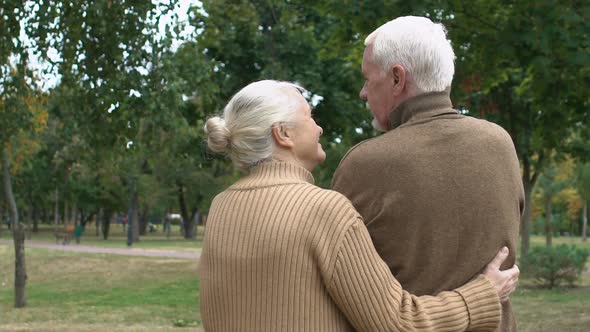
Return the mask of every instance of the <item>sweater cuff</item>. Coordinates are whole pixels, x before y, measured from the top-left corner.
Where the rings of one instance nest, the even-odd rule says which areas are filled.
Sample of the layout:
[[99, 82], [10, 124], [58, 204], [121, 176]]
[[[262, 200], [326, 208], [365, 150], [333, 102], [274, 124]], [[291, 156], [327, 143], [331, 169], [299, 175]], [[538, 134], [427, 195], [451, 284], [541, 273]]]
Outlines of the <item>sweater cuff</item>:
[[477, 331], [494, 331], [500, 323], [501, 317], [501, 306], [499, 296], [491, 283], [484, 275], [480, 275], [467, 284], [455, 290], [458, 293], [462, 296], [466, 304], [469, 316], [469, 326], [468, 330]]

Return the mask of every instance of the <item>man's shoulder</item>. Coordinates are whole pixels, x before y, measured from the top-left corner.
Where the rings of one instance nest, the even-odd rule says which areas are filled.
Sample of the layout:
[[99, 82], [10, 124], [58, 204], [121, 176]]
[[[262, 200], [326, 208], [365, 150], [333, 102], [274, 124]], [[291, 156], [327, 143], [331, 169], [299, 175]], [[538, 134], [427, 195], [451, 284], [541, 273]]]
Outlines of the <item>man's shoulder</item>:
[[465, 121], [470, 130], [478, 134], [473, 137], [477, 137], [483, 139], [502, 141], [507, 143], [512, 141], [512, 140], [508, 132], [501, 126], [493, 122], [483, 119], [473, 117], [469, 116], [465, 116]]
[[366, 158], [375, 155], [380, 155], [381, 150], [391, 146], [387, 143], [391, 136], [396, 134], [393, 130], [378, 136], [364, 140], [350, 148], [347, 152], [342, 158], [341, 162], [347, 160], [351, 159], [366, 160]]
[[335, 178], [345, 170], [349, 170], [354, 167], [351, 165], [357, 164], [366, 160], [364, 157], [368, 152], [378, 137], [374, 137], [360, 142], [355, 145], [348, 150], [342, 158], [339, 163], [334, 174], [333, 178]]
[[390, 141], [389, 137], [394, 133], [390, 131], [379, 136], [365, 140], [355, 145], [347, 151], [340, 161], [338, 166], [333, 176], [332, 187], [333, 188], [339, 191], [335, 186], [338, 179], [344, 178], [358, 178], [358, 174], [365, 174], [384, 162], [383, 156], [387, 155], [391, 155], [391, 150], [395, 148], [387, 141]]
[[501, 126], [493, 122], [486, 119], [479, 118], [471, 116], [463, 116], [462, 118], [466, 121], [466, 125], [489, 132], [494, 133], [507, 133], [507, 131]]
[[341, 161], [344, 160], [353, 155], [356, 155], [366, 153], [368, 147], [372, 146], [378, 137], [374, 137], [374, 138], [367, 139], [360, 142], [355, 145], [349, 149], [343, 157]]

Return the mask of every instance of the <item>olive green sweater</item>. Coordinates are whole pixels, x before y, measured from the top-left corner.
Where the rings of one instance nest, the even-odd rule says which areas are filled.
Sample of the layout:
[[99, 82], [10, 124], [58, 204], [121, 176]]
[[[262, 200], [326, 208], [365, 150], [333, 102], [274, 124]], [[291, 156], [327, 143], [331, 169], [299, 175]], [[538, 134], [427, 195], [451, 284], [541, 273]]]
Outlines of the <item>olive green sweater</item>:
[[[503, 267], [507, 268], [514, 264], [521, 212], [525, 203], [518, 159], [510, 136], [500, 127], [490, 122], [458, 114], [452, 107], [448, 92], [421, 94], [405, 102], [392, 112], [390, 119], [392, 130], [380, 136], [363, 142], [352, 148], [343, 159], [334, 176], [333, 189], [345, 195], [363, 217], [377, 251], [404, 288], [417, 295], [432, 294], [456, 288], [477, 275], [504, 245], [509, 247], [510, 255]], [[515, 331], [516, 326], [510, 303], [503, 304], [502, 331]]]
[[417, 297], [403, 291], [375, 250], [363, 221], [346, 198], [339, 193], [314, 186], [311, 174], [303, 168], [292, 164], [277, 162], [269, 162], [260, 165], [249, 174], [214, 199], [210, 211], [199, 269], [201, 294], [201, 316], [205, 331], [461, 331], [466, 329], [485, 331], [495, 330], [500, 318], [499, 298], [491, 285], [483, 275], [456, 290], [433, 296]]

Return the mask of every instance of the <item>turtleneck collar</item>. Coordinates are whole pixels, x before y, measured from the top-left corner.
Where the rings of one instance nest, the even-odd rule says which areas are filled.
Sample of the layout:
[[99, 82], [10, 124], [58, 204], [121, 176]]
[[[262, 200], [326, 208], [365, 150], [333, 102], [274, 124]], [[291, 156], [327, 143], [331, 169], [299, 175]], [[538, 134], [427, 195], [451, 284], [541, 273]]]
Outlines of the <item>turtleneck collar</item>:
[[228, 188], [231, 190], [238, 190], [251, 189], [286, 184], [307, 183], [314, 184], [314, 180], [313, 176], [308, 170], [301, 166], [289, 162], [273, 161], [268, 161], [260, 164], [251, 169], [248, 175], [244, 177]]
[[406, 123], [413, 121], [430, 118], [437, 116], [448, 114], [458, 115], [456, 110], [452, 109], [452, 103], [450, 99], [450, 90], [444, 90], [446, 91], [424, 93], [410, 98], [402, 103], [390, 113], [389, 119], [390, 123], [390, 130], [394, 129]]

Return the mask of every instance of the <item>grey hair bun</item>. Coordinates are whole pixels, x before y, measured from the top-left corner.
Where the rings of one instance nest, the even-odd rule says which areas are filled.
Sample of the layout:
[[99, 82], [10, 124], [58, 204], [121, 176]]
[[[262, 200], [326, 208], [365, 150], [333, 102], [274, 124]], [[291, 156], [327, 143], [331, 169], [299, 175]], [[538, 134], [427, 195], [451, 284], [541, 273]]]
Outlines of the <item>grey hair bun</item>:
[[230, 146], [230, 133], [223, 118], [217, 116], [207, 120], [206, 124], [204, 129], [207, 136], [207, 141], [209, 149], [214, 152], [219, 153], [226, 153]]

